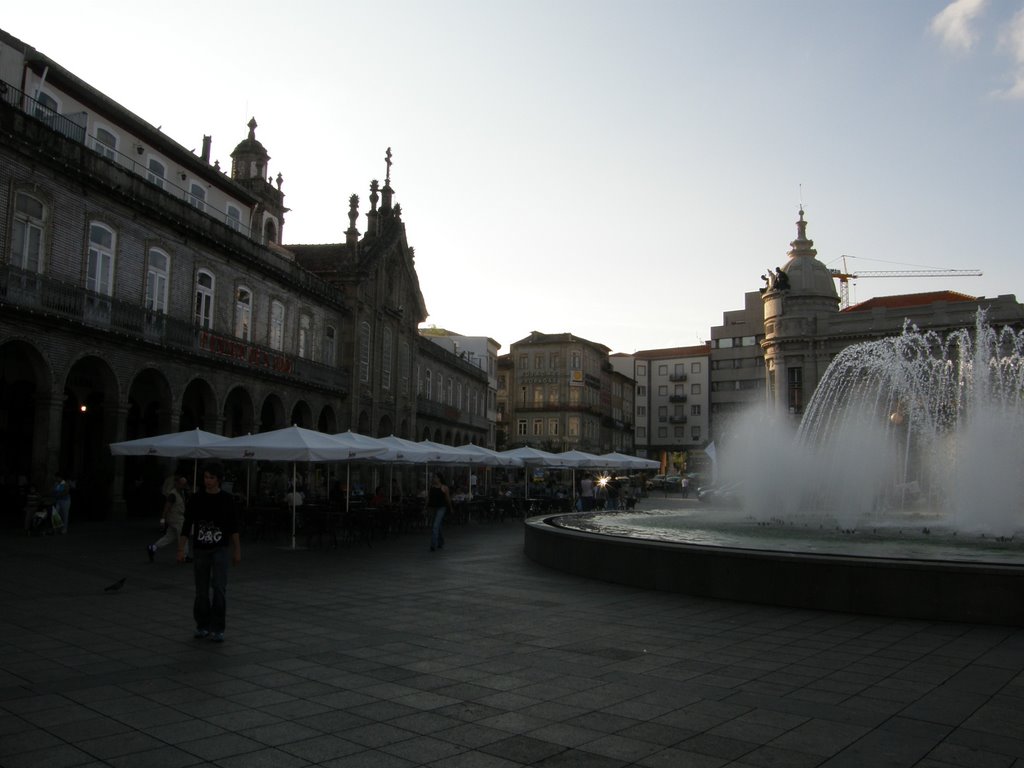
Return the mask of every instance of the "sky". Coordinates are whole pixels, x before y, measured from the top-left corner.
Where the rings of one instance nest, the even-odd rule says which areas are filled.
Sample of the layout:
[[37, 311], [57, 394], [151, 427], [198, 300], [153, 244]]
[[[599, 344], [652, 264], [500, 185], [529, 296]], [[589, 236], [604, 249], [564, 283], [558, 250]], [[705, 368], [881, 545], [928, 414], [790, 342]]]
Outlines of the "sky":
[[431, 326], [499, 341], [503, 350], [532, 332], [573, 333], [622, 353], [701, 344], [726, 311], [743, 308], [743, 293], [761, 288], [764, 270], [785, 264], [801, 204], [820, 260], [834, 269], [859, 270], [978, 269], [984, 276], [951, 278], [862, 278], [850, 284], [851, 300], [935, 290], [1024, 298], [1024, 0], [508, 0], [419, 0], [177, 1], [173, 6], [117, 0], [54, 0], [6, 6], [0, 25], [198, 154], [207, 133], [223, 168], [252, 116], [287, 196], [283, 243], [344, 242], [349, 195], [360, 195], [359, 229], [364, 231], [370, 179], [384, 179], [386, 148], [393, 150], [392, 185], [402, 209]]

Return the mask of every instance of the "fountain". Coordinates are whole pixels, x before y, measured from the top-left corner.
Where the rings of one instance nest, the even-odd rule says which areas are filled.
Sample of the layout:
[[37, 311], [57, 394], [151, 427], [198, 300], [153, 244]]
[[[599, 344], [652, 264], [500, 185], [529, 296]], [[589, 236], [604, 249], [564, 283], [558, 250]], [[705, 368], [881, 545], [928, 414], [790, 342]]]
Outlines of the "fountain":
[[[906, 326], [900, 336], [852, 345], [836, 356], [820, 382], [795, 434], [783, 423], [764, 414], [753, 414], [731, 455], [723, 456], [720, 482], [735, 488], [741, 509], [708, 508], [595, 517], [571, 516], [558, 526], [528, 522], [526, 553], [552, 566], [625, 583], [731, 599], [924, 618], [1024, 624], [1024, 342], [1024, 332], [991, 328], [980, 311], [974, 328], [943, 335]], [[547, 540], [560, 536], [573, 540], [568, 547]]]

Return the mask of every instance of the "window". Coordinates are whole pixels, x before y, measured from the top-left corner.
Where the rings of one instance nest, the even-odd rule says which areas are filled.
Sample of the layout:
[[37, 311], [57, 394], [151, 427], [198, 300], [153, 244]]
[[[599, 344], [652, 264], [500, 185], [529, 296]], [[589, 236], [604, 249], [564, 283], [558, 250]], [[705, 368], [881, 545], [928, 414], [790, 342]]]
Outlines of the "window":
[[668, 385], [659, 385], [658, 390], [658, 395], [663, 397], [668, 395]]
[[199, 182], [191, 181], [188, 200], [189, 204], [201, 211], [205, 211], [206, 190]]
[[443, 374], [439, 373], [437, 377], [436, 388], [436, 401], [440, 403], [444, 403], [444, 378]]
[[359, 381], [363, 383], [369, 383], [370, 379], [370, 323], [363, 321], [360, 326], [359, 343]]
[[430, 400], [432, 396], [432, 372], [428, 369], [425, 373], [425, 388], [424, 394], [426, 399]]
[[324, 365], [331, 366], [335, 366], [336, 356], [336, 330], [334, 326], [328, 325], [325, 327], [322, 342], [322, 361]]
[[532, 429], [532, 436], [543, 436], [543, 419], [538, 418], [533, 420]]
[[529, 359], [527, 354], [521, 354], [519, 357], [519, 368], [524, 371], [528, 369], [528, 361]]
[[668, 366], [663, 364], [658, 367], [658, 376], [664, 376], [668, 375]]
[[659, 427], [657, 433], [658, 438], [667, 439], [668, 435], [668, 427]]
[[517, 419], [517, 436], [527, 436], [527, 423], [526, 419]]
[[676, 384], [674, 387], [674, 395], [678, 397], [685, 396], [685, 385], [681, 384]]
[[308, 357], [311, 347], [311, 330], [312, 322], [310, 316], [304, 314], [299, 316], [299, 322], [297, 352], [297, 356], [304, 359]]
[[381, 386], [383, 390], [387, 391], [391, 389], [392, 366], [392, 331], [388, 328], [384, 328], [382, 336], [381, 382]]
[[60, 107], [58, 101], [51, 95], [45, 92], [39, 91], [35, 97], [36, 103], [35, 116], [43, 120], [52, 125], [55, 117], [59, 115], [60, 111]]
[[697, 395], [701, 394], [701, 384], [691, 384], [691, 395]]
[[115, 134], [109, 130], [97, 126], [93, 140], [93, 149], [105, 157], [112, 161], [116, 160], [118, 140]]
[[270, 310], [269, 345], [272, 349], [279, 350], [283, 350], [283, 346], [285, 319], [285, 308], [283, 303], [277, 300], [272, 300]]
[[578, 351], [574, 351], [570, 353], [570, 368], [573, 370], [579, 370], [582, 368], [581, 359], [581, 353]]
[[145, 306], [148, 310], [165, 313], [167, 309], [167, 300], [169, 265], [169, 256], [161, 250], [156, 248], [150, 248], [148, 254]]
[[558, 352], [552, 352], [550, 355], [550, 368], [553, 370], [557, 370], [560, 366], [560, 356]]
[[147, 176], [147, 180], [162, 189], [164, 188], [165, 170], [164, 164], [155, 158], [150, 158], [148, 163]]
[[409, 381], [411, 361], [410, 348], [409, 343], [403, 340], [400, 344], [399, 377], [400, 383], [400, 394], [407, 397], [409, 393]]
[[646, 427], [638, 427], [636, 431], [637, 437], [641, 439], [646, 439], [647, 433]]
[[646, 377], [646, 364], [637, 364], [637, 377]]
[[38, 273], [43, 271], [43, 248], [47, 214], [47, 209], [41, 201], [24, 193], [16, 193], [15, 197], [14, 228], [12, 242], [11, 262], [14, 266], [30, 272]]
[[666, 422], [668, 415], [668, 406], [658, 406], [658, 420], [661, 422]]
[[731, 338], [724, 338], [717, 340], [717, 348], [721, 349], [733, 348], [733, 342]]
[[685, 427], [674, 427], [674, 438], [685, 439]]
[[788, 382], [788, 408], [790, 413], [798, 414], [802, 412], [802, 368], [798, 367], [789, 367], [787, 370]]
[[701, 415], [701, 405], [697, 404], [698, 405], [691, 405], [690, 410], [690, 414], [696, 416]]
[[195, 317], [196, 326], [207, 329], [213, 330], [213, 307], [215, 282], [212, 273], [205, 270], [201, 270], [197, 273], [196, 284]]
[[238, 338], [249, 342], [252, 338], [252, 326], [253, 296], [251, 291], [246, 287], [239, 287], [236, 291], [234, 335]]
[[229, 203], [226, 209], [225, 223], [232, 229], [236, 231], [241, 231], [241, 212], [239, 208]]
[[558, 436], [559, 432], [558, 427], [559, 423], [557, 418], [549, 418], [548, 423], [548, 432], [549, 436]]
[[691, 373], [697, 374], [701, 373], [701, 362], [691, 362]]
[[539, 353], [534, 356], [534, 369], [539, 370], [543, 369], [544, 361], [543, 354]]
[[574, 415], [567, 418], [567, 433], [569, 437], [578, 437], [580, 432], [580, 417]]
[[637, 397], [646, 397], [647, 393], [647, 386], [637, 386]]
[[462, 410], [468, 410], [468, 390], [464, 393], [461, 381], [456, 383], [455, 400], [455, 405]]
[[694, 441], [699, 441], [701, 438], [701, 427], [697, 426], [693, 426], [691, 429], [691, 439]]
[[647, 411], [647, 406], [637, 406], [636, 411], [636, 415], [639, 417], [646, 417]]
[[447, 405], [452, 406], [455, 404], [453, 398], [453, 378], [449, 376], [446, 383], [446, 399]]
[[113, 294], [113, 279], [115, 239], [114, 231], [102, 224], [93, 222], [90, 226], [90, 231], [86, 283], [86, 289], [101, 294], [109, 296]]

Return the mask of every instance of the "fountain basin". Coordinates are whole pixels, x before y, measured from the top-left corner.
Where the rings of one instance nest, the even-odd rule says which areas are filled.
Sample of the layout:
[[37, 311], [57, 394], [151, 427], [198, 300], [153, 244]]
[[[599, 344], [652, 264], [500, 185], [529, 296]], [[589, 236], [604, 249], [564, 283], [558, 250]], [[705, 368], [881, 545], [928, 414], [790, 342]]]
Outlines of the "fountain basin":
[[1024, 626], [1024, 564], [976, 559], [960, 560], [795, 551], [779, 548], [772, 549], [666, 541], [616, 533], [607, 534], [566, 527], [561, 518], [580, 518], [576, 514], [532, 517], [525, 522], [524, 553], [537, 563], [572, 574], [637, 587], [712, 598], [774, 605], [918, 619]]

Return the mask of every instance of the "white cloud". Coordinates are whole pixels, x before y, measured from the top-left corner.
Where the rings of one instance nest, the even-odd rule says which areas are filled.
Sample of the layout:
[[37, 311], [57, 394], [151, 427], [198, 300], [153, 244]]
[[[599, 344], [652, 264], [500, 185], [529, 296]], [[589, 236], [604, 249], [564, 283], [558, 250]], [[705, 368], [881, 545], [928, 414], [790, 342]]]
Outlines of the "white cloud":
[[940, 37], [946, 46], [953, 49], [967, 51], [971, 49], [977, 37], [977, 33], [972, 27], [973, 22], [984, 8], [987, 0], [955, 0], [932, 19], [930, 26], [931, 31]]
[[1009, 99], [1024, 99], [1024, 9], [1018, 11], [1006, 27], [1001, 31], [999, 39], [1000, 50], [1008, 51], [1013, 58], [1016, 66], [1013, 84], [1007, 89], [997, 92], [998, 96]]

